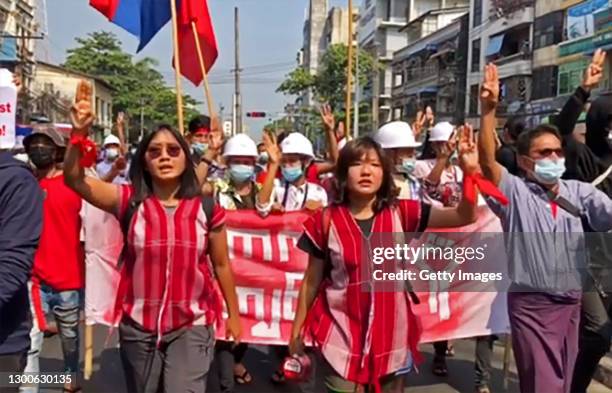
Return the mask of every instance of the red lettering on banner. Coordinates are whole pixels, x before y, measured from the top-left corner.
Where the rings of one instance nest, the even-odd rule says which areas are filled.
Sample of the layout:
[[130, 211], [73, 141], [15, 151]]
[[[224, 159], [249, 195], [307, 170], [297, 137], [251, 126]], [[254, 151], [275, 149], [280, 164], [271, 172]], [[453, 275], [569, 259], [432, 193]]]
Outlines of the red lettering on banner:
[[5, 136], [7, 134], [6, 125], [2, 125], [1, 127], [0, 125], [0, 136]]
[[6, 103], [4, 104], [0, 104], [0, 114], [7, 113], [12, 113], [12, 110], [11, 103]]

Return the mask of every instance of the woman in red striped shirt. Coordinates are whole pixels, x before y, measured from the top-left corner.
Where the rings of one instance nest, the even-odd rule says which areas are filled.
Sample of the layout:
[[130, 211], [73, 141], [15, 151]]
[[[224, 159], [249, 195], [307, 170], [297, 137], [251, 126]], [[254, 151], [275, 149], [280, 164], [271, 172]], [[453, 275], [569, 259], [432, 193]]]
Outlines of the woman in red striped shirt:
[[238, 308], [233, 276], [229, 263], [223, 209], [202, 197], [194, 168], [190, 161], [188, 145], [179, 133], [164, 125], [144, 137], [132, 162], [130, 172], [131, 186], [118, 186], [85, 176], [80, 162], [87, 143], [84, 139], [87, 135], [93, 120], [91, 109], [91, 87], [82, 81], [78, 88], [76, 103], [72, 111], [73, 134], [66, 155], [64, 171], [66, 183], [92, 205], [116, 215], [127, 230], [122, 274], [115, 317], [120, 318], [120, 349], [128, 390], [132, 392], [175, 392], [180, 391], [205, 392], [207, 375], [214, 353], [214, 324], [221, 319], [222, 304], [215, 288], [213, 269], [226, 302], [229, 316], [227, 323], [227, 335], [239, 342], [241, 331]]
[[[417, 346], [420, 335], [419, 324], [411, 310], [408, 293], [403, 290], [376, 290], [372, 276], [369, 272], [372, 268], [370, 258], [363, 258], [362, 251], [371, 248], [372, 235], [403, 232], [421, 232], [427, 227], [460, 227], [476, 220], [475, 202], [464, 198], [456, 208], [438, 208], [413, 200], [396, 200], [397, 194], [392, 176], [393, 164], [373, 139], [366, 137], [348, 143], [340, 154], [336, 174], [338, 185], [338, 197], [335, 203], [325, 210], [319, 212], [306, 222], [304, 234], [298, 246], [310, 254], [309, 264], [300, 291], [290, 346], [291, 354], [302, 354], [303, 334], [310, 336], [323, 355], [327, 388], [333, 392], [353, 392], [371, 386], [378, 392], [403, 392], [403, 378], [400, 370], [409, 369], [413, 361], [419, 361]], [[478, 157], [472, 133], [466, 133], [461, 145], [461, 164], [467, 174], [478, 172]]]

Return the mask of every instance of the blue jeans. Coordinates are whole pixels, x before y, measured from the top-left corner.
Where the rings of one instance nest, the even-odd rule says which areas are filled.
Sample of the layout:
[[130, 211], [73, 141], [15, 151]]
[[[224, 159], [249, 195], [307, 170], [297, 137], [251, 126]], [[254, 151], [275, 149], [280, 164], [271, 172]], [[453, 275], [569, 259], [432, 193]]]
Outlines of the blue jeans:
[[[41, 283], [40, 291], [42, 307], [43, 311], [46, 316], [52, 313], [57, 325], [61, 342], [64, 360], [64, 372], [77, 373], [79, 368], [79, 314], [82, 296], [80, 291], [76, 290], [63, 291], [58, 292]], [[31, 347], [28, 353], [27, 364], [24, 372], [40, 372], [39, 360], [40, 352], [42, 349], [44, 334], [39, 328], [38, 321], [35, 320], [30, 334], [31, 340]], [[22, 388], [21, 392], [37, 392], [38, 388]]]

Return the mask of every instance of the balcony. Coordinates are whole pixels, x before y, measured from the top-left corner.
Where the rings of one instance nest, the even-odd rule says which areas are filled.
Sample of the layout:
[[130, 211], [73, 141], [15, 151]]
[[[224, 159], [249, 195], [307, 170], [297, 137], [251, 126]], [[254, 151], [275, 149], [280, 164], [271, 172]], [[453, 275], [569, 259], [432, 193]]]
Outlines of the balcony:
[[531, 54], [530, 39], [530, 24], [522, 24], [499, 34], [489, 37], [488, 44], [486, 51], [486, 62], [493, 62], [498, 65], [506, 64], [515, 61], [529, 58]]
[[490, 19], [493, 21], [499, 19], [506, 18], [518, 11], [520, 11], [526, 8], [533, 7], [535, 4], [535, 0], [491, 0], [490, 13]]

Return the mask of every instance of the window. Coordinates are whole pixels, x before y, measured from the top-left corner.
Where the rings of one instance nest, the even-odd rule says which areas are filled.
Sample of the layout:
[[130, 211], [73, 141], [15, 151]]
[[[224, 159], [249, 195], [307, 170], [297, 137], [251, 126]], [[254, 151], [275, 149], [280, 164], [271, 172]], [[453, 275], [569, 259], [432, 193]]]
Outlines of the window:
[[558, 69], [558, 94], [561, 95], [570, 94], [580, 85], [584, 71], [587, 67], [589, 63], [589, 59], [582, 59], [582, 60], [560, 65]]
[[482, 23], [482, 0], [476, 0], [474, 1], [473, 20], [473, 27], [477, 27], [481, 25]]
[[558, 66], [546, 66], [533, 70], [532, 83], [532, 99], [535, 100], [556, 96], [557, 92]]
[[403, 73], [398, 73], [394, 74], [394, 87], [399, 87], [403, 85]]
[[479, 72], [481, 68], [480, 62], [481, 50], [481, 41], [482, 40], [478, 39], [472, 42], [472, 51], [471, 72]]
[[472, 115], [477, 115], [478, 113], [479, 91], [479, 86], [477, 83], [476, 85], [472, 85], [470, 88], [469, 107], [469, 114]]
[[397, 107], [393, 109], [393, 120], [401, 120], [402, 116], [402, 109], [401, 107]]
[[553, 12], [536, 19], [534, 23], [534, 49], [542, 48], [556, 44], [563, 41], [564, 27], [564, 18], [563, 11], [556, 11], [558, 12]]

